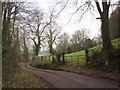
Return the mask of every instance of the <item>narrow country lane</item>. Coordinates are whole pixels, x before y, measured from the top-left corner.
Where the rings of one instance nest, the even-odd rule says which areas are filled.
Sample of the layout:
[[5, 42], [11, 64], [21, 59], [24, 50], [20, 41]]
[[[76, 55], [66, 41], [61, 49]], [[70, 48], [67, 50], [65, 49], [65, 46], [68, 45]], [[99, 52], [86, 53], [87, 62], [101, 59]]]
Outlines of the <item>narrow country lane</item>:
[[118, 82], [116, 81], [111, 80], [107, 79], [99, 78], [91, 77], [86, 75], [73, 73], [69, 72], [61, 71], [53, 70], [49, 70], [39, 69], [33, 68], [29, 66], [24, 66], [21, 68], [32, 73], [38, 77], [39, 78], [43, 78], [50, 86], [48, 87], [53, 88], [118, 88]]

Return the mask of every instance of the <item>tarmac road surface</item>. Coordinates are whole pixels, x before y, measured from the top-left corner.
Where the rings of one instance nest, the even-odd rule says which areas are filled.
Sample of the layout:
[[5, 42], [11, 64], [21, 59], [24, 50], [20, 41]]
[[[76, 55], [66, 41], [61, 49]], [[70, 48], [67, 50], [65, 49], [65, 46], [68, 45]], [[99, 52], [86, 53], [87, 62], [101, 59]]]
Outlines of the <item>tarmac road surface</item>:
[[33, 68], [27, 65], [28, 66], [23, 66], [22, 69], [23, 69], [30, 72], [39, 78], [41, 78], [47, 82], [48, 83], [48, 87], [51, 88], [118, 88], [118, 81], [116, 81], [104, 78], [91, 77], [83, 74], [78, 74], [69, 72], [61, 71], [53, 70], [49, 70], [39, 69]]

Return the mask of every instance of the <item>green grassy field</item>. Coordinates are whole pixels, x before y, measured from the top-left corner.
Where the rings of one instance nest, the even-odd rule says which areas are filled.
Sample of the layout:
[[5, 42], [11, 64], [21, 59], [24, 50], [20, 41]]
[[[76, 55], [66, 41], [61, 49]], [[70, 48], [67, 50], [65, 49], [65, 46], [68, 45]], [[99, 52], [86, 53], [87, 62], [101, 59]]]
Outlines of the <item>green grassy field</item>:
[[[70, 66], [68, 67], [74, 66], [81, 65], [79, 64], [84, 65], [86, 63], [85, 58], [85, 51], [83, 50], [80, 51], [68, 54], [65, 54], [65, 58], [66, 66]], [[38, 59], [37, 57], [35, 61], [34, 59], [34, 66], [39, 66], [40, 62], [42, 64], [50, 64], [50, 63], [52, 59], [52, 57], [47, 57], [43, 59], [45, 60], [41, 61], [39, 56]], [[90, 54], [95, 51], [99, 51], [97, 52], [101, 51], [101, 50], [103, 46], [102, 45], [98, 45], [98, 46], [93, 47], [89, 49]], [[119, 39], [113, 40], [112, 43], [113, 47], [116, 48], [120, 48], [120, 37]]]
[[[69, 54], [65, 54], [65, 60], [68, 61], [73, 61], [71, 62], [75, 61], [79, 61], [83, 63], [85, 63], [85, 51], [84, 50], [80, 50], [82, 51], [74, 52]], [[91, 48], [89, 48], [89, 52], [90, 56], [93, 52], [98, 51], [96, 52], [102, 51], [100, 50], [104, 47], [101, 45], [97, 45], [99, 46], [95, 46]], [[112, 44], [113, 48], [120, 48], [120, 38], [114, 40], [112, 40]]]
[[84, 62], [85, 60], [85, 54], [84, 50], [81, 51], [68, 54], [65, 55], [65, 60], [68, 61], [73, 61], [71, 62], [75, 61], [79, 61]]
[[[72, 56], [85, 56], [85, 51], [83, 50], [81, 51], [80, 51], [68, 54], [65, 54], [65, 58], [66, 57], [69, 56], [67, 57]], [[120, 48], [120, 38], [114, 40], [112, 40], [112, 44], [113, 48]], [[101, 45], [97, 45], [99, 46], [95, 46], [89, 49], [90, 53], [92, 51], [102, 51], [100, 50], [104, 47]]]
[[68, 54], [65, 54], [65, 56], [84, 56], [85, 54], [84, 50], [80, 51]]

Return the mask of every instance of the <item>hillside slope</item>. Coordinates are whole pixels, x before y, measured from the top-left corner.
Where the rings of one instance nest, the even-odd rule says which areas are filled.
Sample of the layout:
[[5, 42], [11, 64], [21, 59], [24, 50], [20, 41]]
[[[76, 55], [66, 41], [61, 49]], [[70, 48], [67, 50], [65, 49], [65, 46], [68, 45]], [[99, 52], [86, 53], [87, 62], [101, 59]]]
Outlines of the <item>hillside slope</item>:
[[[65, 54], [65, 56], [85, 56], [85, 54], [84, 50], [80, 50], [82, 51], [74, 52], [69, 54]], [[112, 40], [112, 44], [113, 48], [120, 48], [120, 38], [114, 40]], [[99, 46], [95, 46], [89, 49], [90, 52], [95, 51], [102, 51], [100, 50], [104, 47], [101, 45], [97, 45]]]

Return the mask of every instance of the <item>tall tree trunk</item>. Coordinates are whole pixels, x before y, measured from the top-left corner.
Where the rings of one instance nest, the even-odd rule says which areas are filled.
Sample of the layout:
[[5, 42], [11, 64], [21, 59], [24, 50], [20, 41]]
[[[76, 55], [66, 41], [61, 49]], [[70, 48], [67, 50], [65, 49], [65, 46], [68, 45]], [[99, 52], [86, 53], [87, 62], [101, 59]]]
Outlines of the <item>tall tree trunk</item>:
[[52, 61], [55, 63], [54, 53], [53, 48], [51, 54], [52, 52]]
[[39, 52], [39, 45], [35, 46], [35, 55], [38, 56]]
[[25, 37], [23, 38], [24, 46], [24, 59], [25, 61], [29, 61], [29, 53], [28, 48], [26, 42]]
[[[2, 2], [0, 0], [0, 46], [3, 46], [2, 45], [2, 39], [1, 41], [2, 35]], [[2, 68], [0, 68], [0, 89], [2, 89]], [[2, 67], [2, 50], [0, 50], [0, 67]], [[1, 48], [2, 47], [0, 47], [0, 48]]]
[[55, 62], [54, 53], [53, 47], [52, 46], [52, 42], [50, 42], [49, 48], [50, 56], [52, 56], [52, 61]]
[[109, 14], [109, 10], [108, 6], [106, 2], [103, 2], [103, 11], [101, 15], [101, 30], [102, 34], [103, 48], [104, 54], [104, 58], [106, 61], [106, 65], [110, 64], [108, 63], [109, 57], [110, 52], [112, 48], [111, 39], [110, 41], [109, 27], [109, 19], [108, 18]]
[[[101, 26], [102, 34], [103, 46], [103, 50], [108, 50], [108, 52], [111, 48], [112, 50], [112, 45], [110, 40], [109, 27], [109, 18], [108, 20], [109, 10], [107, 4], [103, 4], [103, 11], [101, 15]], [[104, 3], [104, 2], [103, 1], [103, 3]]]
[[87, 49], [85, 49], [85, 51], [86, 63], [90, 62], [89, 61], [89, 50]]
[[52, 57], [52, 61], [55, 62], [55, 59], [53, 54]]
[[[7, 24], [7, 18], [6, 20], [7, 16], [7, 4], [5, 4], [4, 8], [2, 13], [4, 13], [2, 25], [3, 26], [2, 29], [2, 54], [5, 55], [9, 50], [8, 51], [7, 39], [7, 35], [8, 37], [7, 33], [9, 29], [8, 26], [10, 24]], [[4, 58], [4, 57], [3, 56], [3, 58]]]
[[62, 56], [58, 53], [59, 54], [56, 54], [57, 59], [59, 66], [61, 64], [60, 61], [60, 57]]
[[110, 52], [112, 48], [112, 45], [110, 40], [109, 29], [109, 24], [108, 19], [105, 14], [101, 17], [104, 19], [100, 21], [102, 21], [102, 27], [101, 25], [102, 29], [101, 27], [102, 31], [102, 37], [103, 45], [104, 57], [106, 61], [106, 65], [108, 65], [109, 55]]
[[[20, 45], [19, 32], [18, 28], [16, 29], [17, 33], [16, 31], [16, 38], [15, 36], [16, 40], [16, 42], [17, 48], [16, 46], [17, 50], [16, 52], [18, 53], [16, 53], [17, 55], [17, 60], [18, 58], [17, 62], [20, 62], [21, 60], [21, 52]], [[11, 39], [12, 39], [12, 38], [11, 37]]]
[[109, 55], [112, 48], [112, 45], [110, 40], [109, 27], [109, 21], [108, 16], [109, 18], [109, 12], [110, 2], [107, 3], [107, 0], [106, 1], [102, 0], [102, 5], [103, 11], [101, 10], [99, 2], [96, 0], [95, 1], [97, 2], [95, 2], [101, 18], [101, 25], [102, 39], [103, 44], [104, 58], [106, 60], [106, 64], [108, 65]]
[[40, 48], [40, 44], [41, 44], [39, 39], [38, 38], [38, 43], [36, 43], [35, 39], [31, 38], [33, 41], [35, 45], [35, 47], [33, 47], [33, 52], [35, 56], [38, 56]]
[[65, 63], [64, 53], [62, 54], [63, 64]]
[[119, 0], [118, 7], [118, 35], [120, 38], [120, 2]]

